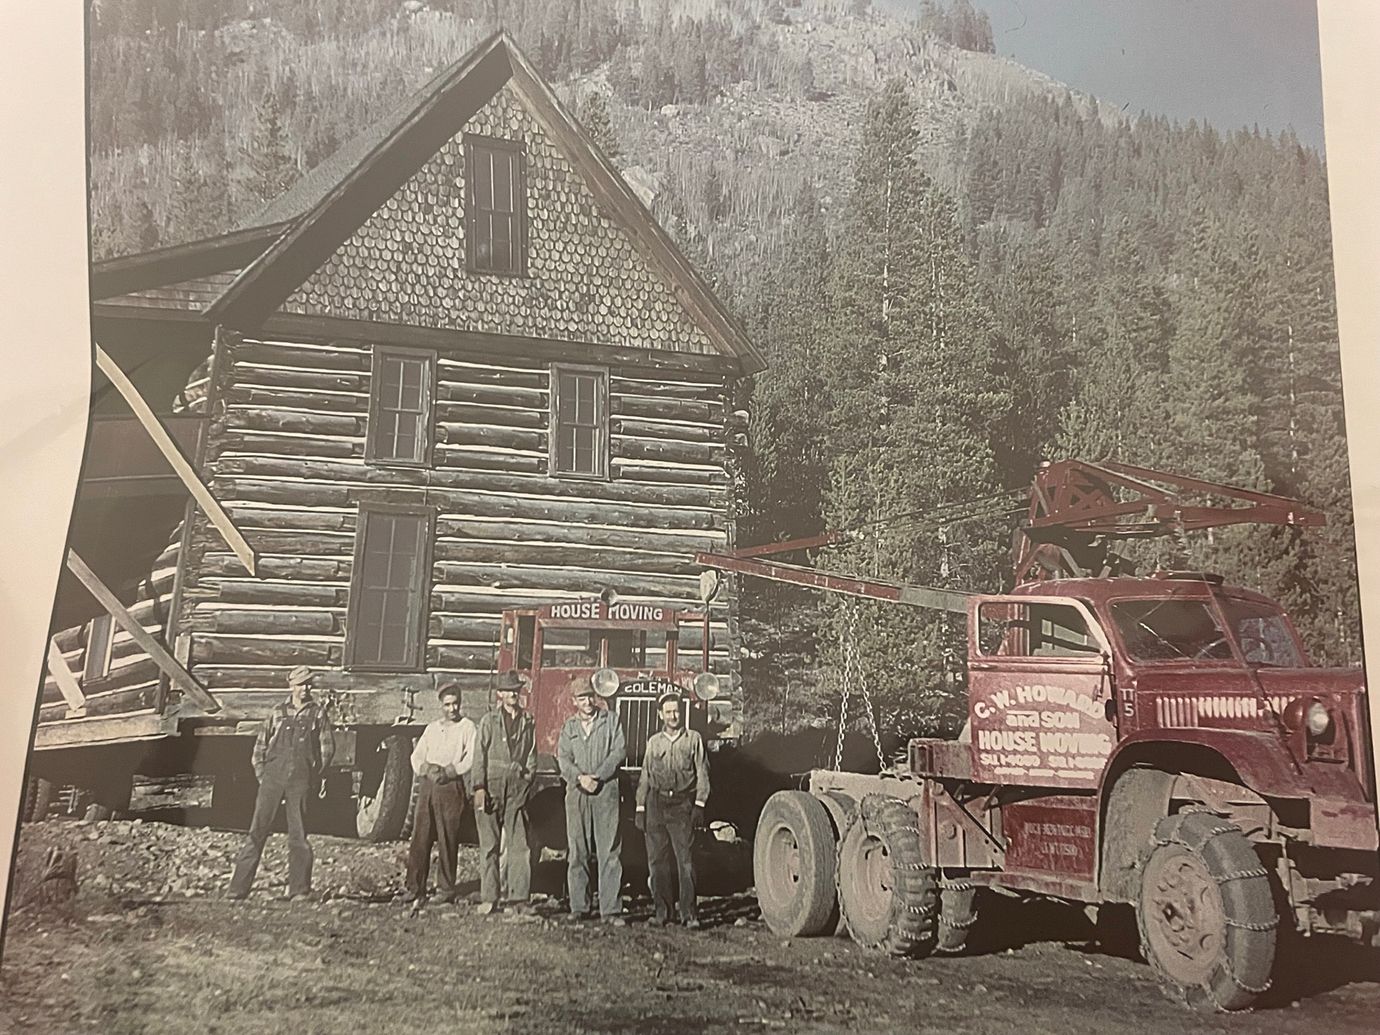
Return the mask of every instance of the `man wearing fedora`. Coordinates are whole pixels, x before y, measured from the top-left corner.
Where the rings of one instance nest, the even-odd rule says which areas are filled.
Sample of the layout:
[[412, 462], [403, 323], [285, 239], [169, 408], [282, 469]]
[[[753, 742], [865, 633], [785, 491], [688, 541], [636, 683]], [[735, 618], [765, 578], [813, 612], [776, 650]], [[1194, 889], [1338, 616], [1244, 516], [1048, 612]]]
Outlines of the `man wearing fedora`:
[[288, 899], [310, 895], [313, 854], [306, 836], [305, 825], [307, 802], [333, 757], [334, 745], [331, 725], [323, 708], [312, 697], [313, 670], [300, 664], [288, 674], [289, 698], [275, 706], [260, 728], [253, 750], [252, 761], [259, 786], [249, 833], [238, 856], [227, 894], [230, 899], [246, 899], [253, 882], [262, 853], [280, 804], [286, 805], [289, 843]]
[[478, 721], [472, 776], [473, 797], [480, 852], [481, 902], [478, 909], [481, 915], [491, 914], [505, 897], [519, 910], [529, 909], [531, 868], [527, 808], [536, 766], [535, 719], [520, 706], [519, 695], [525, 684], [517, 670], [503, 671], [495, 687], [497, 706]]

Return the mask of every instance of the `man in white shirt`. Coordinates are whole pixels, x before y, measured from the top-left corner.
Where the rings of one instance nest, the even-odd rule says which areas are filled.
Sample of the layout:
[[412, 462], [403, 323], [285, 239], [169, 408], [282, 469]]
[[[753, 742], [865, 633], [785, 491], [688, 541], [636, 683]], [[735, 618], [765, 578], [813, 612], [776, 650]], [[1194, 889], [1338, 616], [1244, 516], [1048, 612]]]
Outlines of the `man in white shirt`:
[[669, 691], [658, 700], [663, 729], [647, 739], [636, 794], [635, 824], [644, 833], [654, 905], [654, 924], [669, 924], [676, 901], [673, 891], [679, 884], [679, 915], [684, 926], [699, 930], [692, 851], [693, 831], [704, 827], [705, 804], [710, 793], [708, 760], [701, 734], [684, 726], [681, 694]]
[[459, 687], [452, 684], [439, 689], [442, 717], [426, 726], [410, 757], [413, 771], [420, 780], [406, 870], [406, 903], [419, 910], [426, 898], [432, 845], [439, 845], [439, 866], [438, 889], [440, 902], [454, 902], [456, 895], [456, 873], [460, 824], [468, 798], [464, 785], [473, 763], [476, 728], [471, 720], [461, 715], [461, 695]]

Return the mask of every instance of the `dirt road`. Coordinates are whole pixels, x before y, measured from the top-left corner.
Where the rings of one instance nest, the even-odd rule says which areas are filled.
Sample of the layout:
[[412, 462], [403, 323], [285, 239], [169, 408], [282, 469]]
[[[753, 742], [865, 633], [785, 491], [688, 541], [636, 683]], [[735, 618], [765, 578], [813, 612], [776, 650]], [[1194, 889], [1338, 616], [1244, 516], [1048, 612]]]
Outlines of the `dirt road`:
[[[271, 840], [260, 881], [277, 881], [241, 904], [217, 898], [240, 836], [148, 822], [85, 824], [53, 819], [24, 829], [17, 878], [21, 900], [8, 928], [0, 987], [0, 1030], [31, 1033], [87, 1032], [246, 1035], [268, 1032], [320, 1033], [665, 1032], [713, 1031], [1027, 1033], [1071, 1035], [1192, 1031], [1246, 1033], [1372, 1032], [1380, 1028], [1380, 956], [1329, 943], [1314, 944], [1296, 978], [1304, 998], [1284, 997], [1251, 1015], [1195, 1015], [1163, 998], [1145, 964], [1086, 949], [1091, 930], [1077, 911], [997, 903], [983, 915], [987, 945], [975, 955], [903, 962], [867, 953], [843, 938], [782, 941], [761, 925], [750, 893], [713, 896], [703, 910], [711, 929], [700, 933], [647, 926], [646, 899], [633, 901], [633, 923], [624, 929], [564, 921], [552, 899], [536, 917], [478, 917], [471, 906], [433, 907], [414, 918], [388, 901], [400, 885], [400, 848], [317, 837], [319, 903], [280, 902], [285, 851], [281, 834]], [[79, 854], [78, 895], [67, 907], [24, 904], [43, 854], [53, 844]], [[553, 860], [539, 869], [538, 886], [555, 892], [563, 864]], [[476, 888], [474, 850], [461, 857], [467, 892]]]

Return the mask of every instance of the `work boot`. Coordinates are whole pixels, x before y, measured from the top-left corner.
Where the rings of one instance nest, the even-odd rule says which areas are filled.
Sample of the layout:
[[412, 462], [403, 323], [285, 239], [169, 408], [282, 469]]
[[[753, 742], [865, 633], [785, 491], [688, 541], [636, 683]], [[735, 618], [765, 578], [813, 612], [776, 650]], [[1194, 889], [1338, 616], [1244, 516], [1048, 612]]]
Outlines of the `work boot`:
[[484, 916], [488, 916], [494, 913], [497, 908], [497, 904], [493, 902], [481, 902], [476, 908], [477, 915]]

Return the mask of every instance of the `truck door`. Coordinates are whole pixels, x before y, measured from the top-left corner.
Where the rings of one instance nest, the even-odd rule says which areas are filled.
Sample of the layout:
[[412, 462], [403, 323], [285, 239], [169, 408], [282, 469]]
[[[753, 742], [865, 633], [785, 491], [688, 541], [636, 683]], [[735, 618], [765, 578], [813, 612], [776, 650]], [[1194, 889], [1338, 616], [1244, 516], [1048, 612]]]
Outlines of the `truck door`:
[[1062, 788], [1094, 789], [1116, 741], [1108, 638], [1084, 603], [1064, 597], [984, 596], [974, 598], [969, 607], [969, 713], [974, 777], [980, 782]]

